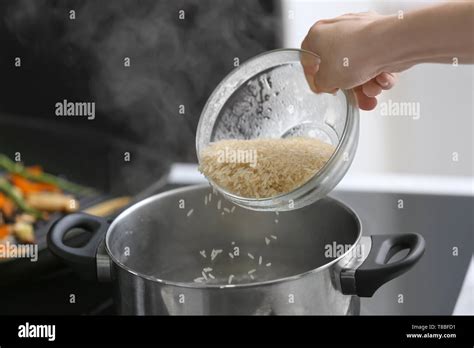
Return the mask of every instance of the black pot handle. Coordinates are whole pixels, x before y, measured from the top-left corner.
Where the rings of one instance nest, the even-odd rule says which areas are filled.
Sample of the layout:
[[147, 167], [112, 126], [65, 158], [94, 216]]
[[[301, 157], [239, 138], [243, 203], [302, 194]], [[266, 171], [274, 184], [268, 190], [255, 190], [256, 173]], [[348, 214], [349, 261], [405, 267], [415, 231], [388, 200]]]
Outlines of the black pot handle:
[[[371, 297], [380, 286], [406, 272], [417, 263], [423, 254], [425, 249], [425, 241], [423, 237], [416, 233], [407, 233], [405, 234], [377, 235], [370, 236], [371, 240], [371, 246], [369, 254], [362, 264], [352, 273], [353, 279], [349, 277], [345, 276], [341, 272], [341, 286], [343, 294], [353, 294], [362, 297]], [[398, 252], [407, 248], [409, 251], [405, 257], [395, 262], [388, 263], [391, 258]]]
[[[47, 239], [48, 247], [50, 251], [73, 268], [82, 278], [93, 280], [97, 279], [97, 272], [96, 255], [98, 247], [104, 238], [110, 223], [105, 219], [83, 213], [75, 213], [66, 216], [56, 221], [51, 227], [48, 233]], [[81, 229], [91, 234], [91, 236], [85, 244], [77, 247], [66, 245], [64, 241], [67, 233], [73, 229]]]

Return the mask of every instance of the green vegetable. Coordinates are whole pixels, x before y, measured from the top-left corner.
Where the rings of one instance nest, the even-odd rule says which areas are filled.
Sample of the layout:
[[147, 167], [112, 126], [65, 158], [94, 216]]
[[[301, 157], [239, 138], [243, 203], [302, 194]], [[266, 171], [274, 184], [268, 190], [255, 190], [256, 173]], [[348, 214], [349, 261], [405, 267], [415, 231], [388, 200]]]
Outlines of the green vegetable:
[[81, 186], [70, 182], [66, 180], [53, 175], [48, 173], [34, 174], [30, 173], [22, 164], [13, 161], [4, 154], [0, 154], [0, 169], [3, 169], [12, 174], [17, 174], [22, 176], [27, 179], [31, 180], [50, 184], [55, 185], [64, 190], [72, 193], [83, 194], [90, 194], [94, 192], [92, 189]]
[[15, 188], [4, 178], [0, 178], [0, 191], [1, 191], [6, 194], [9, 198], [13, 200], [18, 207], [25, 212], [30, 214], [38, 218], [42, 218], [42, 213], [38, 210], [35, 209], [31, 207], [26, 203], [21, 195], [16, 192]]

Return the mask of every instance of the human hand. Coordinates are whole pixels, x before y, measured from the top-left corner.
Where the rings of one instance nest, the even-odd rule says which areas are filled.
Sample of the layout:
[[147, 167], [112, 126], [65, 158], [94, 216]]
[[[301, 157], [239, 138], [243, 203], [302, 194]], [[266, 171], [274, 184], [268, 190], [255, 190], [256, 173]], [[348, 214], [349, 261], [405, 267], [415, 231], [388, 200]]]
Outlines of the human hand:
[[302, 62], [309, 85], [317, 93], [333, 93], [340, 89], [353, 89], [357, 98], [359, 107], [364, 110], [373, 110], [377, 104], [377, 97], [383, 90], [387, 90], [393, 87], [396, 81], [396, 76], [393, 72], [404, 70], [409, 66], [390, 67], [388, 72], [383, 62], [384, 51], [392, 49], [380, 40], [383, 28], [379, 25], [385, 17], [372, 12], [348, 14], [332, 19], [318, 21], [310, 29], [301, 46], [302, 49], [316, 53], [320, 58], [319, 63], [314, 59], [305, 59], [302, 54]]

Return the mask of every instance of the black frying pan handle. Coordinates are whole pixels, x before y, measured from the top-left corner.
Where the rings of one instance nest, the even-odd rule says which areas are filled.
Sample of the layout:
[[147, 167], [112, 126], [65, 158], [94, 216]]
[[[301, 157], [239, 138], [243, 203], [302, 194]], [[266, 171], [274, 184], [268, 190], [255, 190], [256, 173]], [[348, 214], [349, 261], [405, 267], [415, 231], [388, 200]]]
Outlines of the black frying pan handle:
[[[108, 221], [102, 218], [83, 213], [75, 213], [66, 216], [56, 221], [51, 227], [48, 233], [47, 239], [48, 247], [50, 251], [65, 262], [78, 272], [80, 276], [86, 279], [97, 279], [97, 270], [96, 257], [98, 246], [104, 238], [109, 225]], [[84, 245], [76, 247], [66, 245], [64, 241], [67, 233], [73, 229], [82, 229], [92, 235]]]
[[[425, 249], [425, 242], [423, 237], [416, 233], [407, 233], [403, 234], [379, 235], [371, 235], [372, 242], [369, 254], [362, 264], [355, 270], [354, 279], [355, 289], [345, 289], [341, 282], [343, 293], [348, 294], [354, 294], [363, 297], [371, 297], [380, 286], [406, 272], [417, 263], [423, 254]], [[405, 249], [409, 249], [408, 254], [400, 260], [394, 262], [388, 263], [391, 258], [398, 252]]]

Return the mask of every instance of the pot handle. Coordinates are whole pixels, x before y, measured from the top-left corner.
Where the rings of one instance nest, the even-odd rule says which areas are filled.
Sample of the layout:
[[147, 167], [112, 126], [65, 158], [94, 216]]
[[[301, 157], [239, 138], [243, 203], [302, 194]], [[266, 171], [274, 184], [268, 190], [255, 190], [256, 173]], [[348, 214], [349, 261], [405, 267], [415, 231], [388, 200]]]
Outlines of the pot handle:
[[[79, 275], [86, 279], [93, 280], [97, 280], [97, 264], [96, 260], [97, 250], [104, 237], [107, 230], [110, 224], [107, 220], [98, 217], [83, 213], [75, 213], [66, 216], [54, 222], [49, 231], [47, 237], [48, 248], [58, 257], [73, 268]], [[73, 229], [81, 229], [91, 234], [91, 236], [85, 244], [77, 247], [69, 246], [64, 243], [66, 234]]]
[[[359, 267], [351, 272], [341, 272], [341, 286], [343, 294], [350, 294], [357, 295], [361, 297], [371, 297], [380, 286], [406, 272], [417, 263], [423, 254], [425, 249], [425, 241], [423, 237], [416, 233], [407, 233], [405, 234], [377, 235], [371, 235], [371, 246], [370, 251], [367, 257]], [[388, 263], [395, 254], [404, 249], [409, 249], [408, 255], [397, 261]]]

